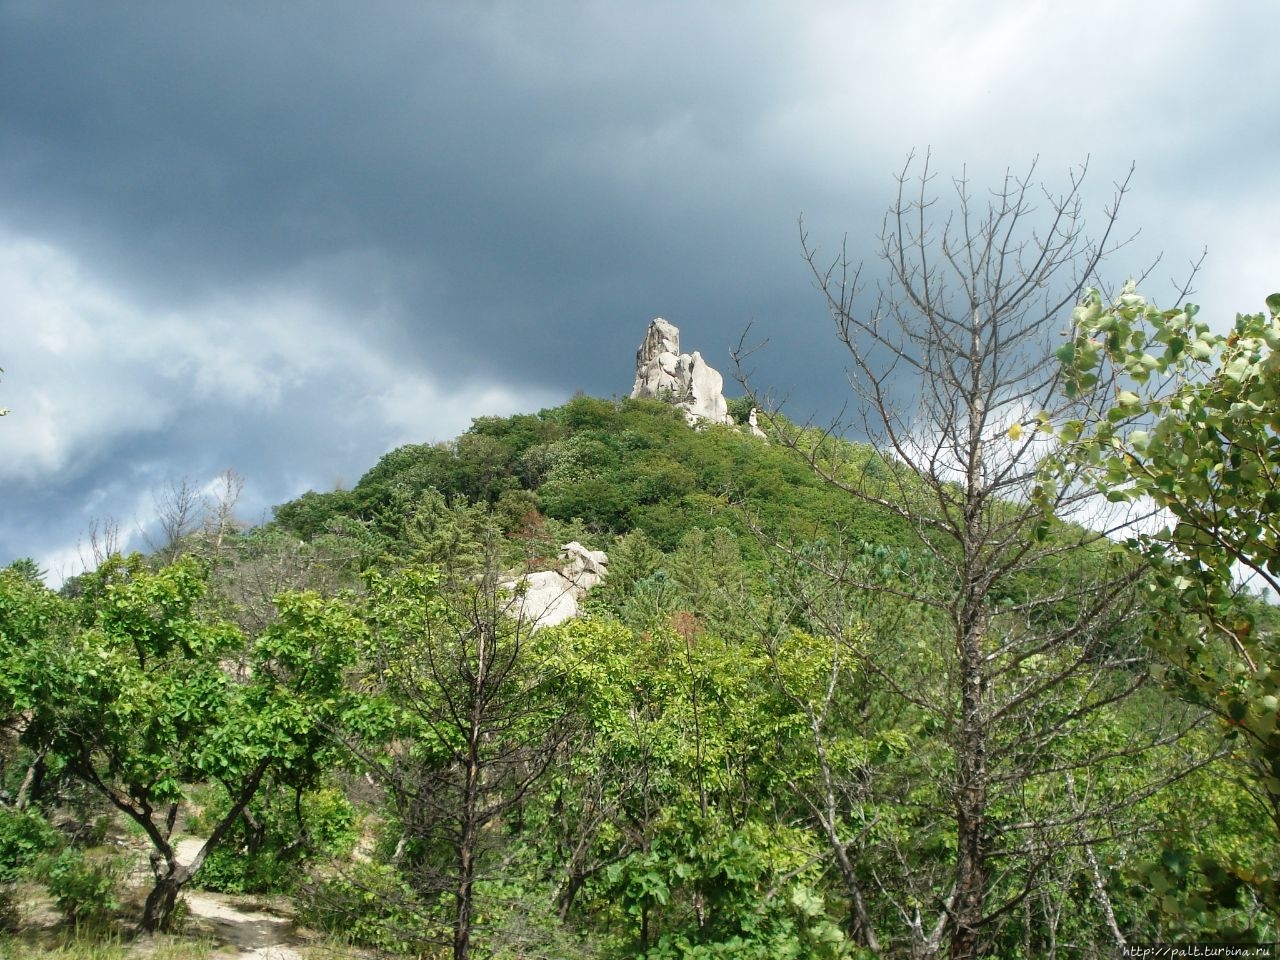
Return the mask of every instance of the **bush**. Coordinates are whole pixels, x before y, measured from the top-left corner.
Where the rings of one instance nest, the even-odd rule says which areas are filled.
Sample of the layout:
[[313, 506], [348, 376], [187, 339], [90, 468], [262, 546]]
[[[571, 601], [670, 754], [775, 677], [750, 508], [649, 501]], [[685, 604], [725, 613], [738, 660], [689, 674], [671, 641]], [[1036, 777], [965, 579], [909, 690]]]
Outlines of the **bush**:
[[727, 412], [736, 424], [747, 424], [751, 410], [757, 406], [755, 399], [750, 396], [741, 396], [743, 397], [727, 398]]
[[282, 858], [277, 851], [269, 850], [249, 857], [242, 850], [224, 845], [211, 850], [194, 880], [201, 889], [231, 894], [251, 894], [287, 892], [297, 880], [297, 864]]
[[[332, 786], [303, 794], [297, 806], [286, 792], [276, 791], [254, 802], [251, 808], [255, 830], [250, 830], [244, 818], [238, 819], [219, 846], [209, 853], [194, 881], [200, 888], [233, 894], [290, 892], [298, 881], [304, 864], [319, 858], [341, 857], [349, 853], [357, 838], [354, 809], [341, 791]], [[228, 802], [225, 794], [215, 793], [206, 800], [204, 811], [195, 829], [205, 828], [225, 814]]]
[[313, 880], [299, 900], [298, 919], [304, 923], [331, 934], [341, 935], [354, 945], [397, 953], [418, 953], [427, 942], [447, 942], [449, 934], [430, 920], [426, 907], [393, 866], [369, 862], [361, 862], [347, 865], [341, 873]]
[[37, 811], [30, 809], [20, 811], [0, 806], [0, 883], [12, 883], [21, 878], [38, 859], [42, 855], [57, 849], [62, 843], [58, 833]]
[[46, 862], [41, 870], [45, 884], [58, 909], [68, 921], [81, 926], [90, 926], [104, 923], [121, 905], [116, 895], [116, 886], [121, 874], [121, 864], [117, 858], [94, 856], [73, 848], [68, 848]]
[[20, 811], [0, 806], [0, 929], [12, 927], [17, 919], [14, 884], [30, 872], [41, 856], [57, 848], [62, 840], [55, 829], [35, 810]]

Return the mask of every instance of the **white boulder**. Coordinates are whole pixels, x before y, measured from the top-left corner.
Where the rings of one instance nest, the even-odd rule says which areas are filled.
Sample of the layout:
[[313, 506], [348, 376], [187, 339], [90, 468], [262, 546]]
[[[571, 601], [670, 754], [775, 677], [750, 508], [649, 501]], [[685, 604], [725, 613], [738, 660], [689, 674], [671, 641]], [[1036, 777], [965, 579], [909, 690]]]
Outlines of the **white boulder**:
[[564, 562], [558, 569], [532, 572], [501, 585], [512, 592], [513, 598], [510, 610], [512, 616], [535, 629], [556, 625], [577, 616], [579, 611], [578, 603], [588, 590], [602, 582], [607, 573], [608, 556], [602, 551], [591, 551], [575, 541], [560, 548]]

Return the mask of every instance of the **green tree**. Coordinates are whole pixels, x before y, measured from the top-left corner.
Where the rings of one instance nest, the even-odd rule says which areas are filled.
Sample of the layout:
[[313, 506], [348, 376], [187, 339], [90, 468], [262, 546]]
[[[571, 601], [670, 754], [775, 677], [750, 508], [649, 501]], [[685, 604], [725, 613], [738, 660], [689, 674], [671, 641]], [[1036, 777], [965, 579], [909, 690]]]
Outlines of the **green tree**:
[[[1280, 835], [1280, 730], [1277, 726], [1277, 699], [1280, 695], [1280, 641], [1273, 609], [1246, 596], [1240, 580], [1263, 588], [1274, 602], [1280, 588], [1280, 293], [1267, 297], [1267, 313], [1239, 315], [1227, 335], [1213, 333], [1193, 305], [1160, 310], [1130, 285], [1110, 304], [1094, 289], [1088, 290], [1073, 315], [1072, 338], [1058, 350], [1067, 395], [1083, 395], [1108, 378], [1124, 380], [1111, 407], [1090, 406], [1081, 417], [1057, 428], [1058, 435], [1070, 443], [1067, 470], [1086, 469], [1085, 479], [1114, 502], [1155, 505], [1160, 511], [1152, 523], [1133, 532], [1129, 544], [1150, 564], [1152, 595], [1166, 607], [1159, 629], [1148, 633], [1148, 644], [1168, 663], [1168, 681], [1194, 702], [1216, 713], [1252, 774], [1253, 791]], [[1248, 870], [1228, 863], [1228, 881], [1249, 886], [1280, 916], [1280, 872]], [[1061, 464], [1044, 477], [1047, 489], [1061, 483]]]
[[14, 803], [18, 810], [26, 809], [34, 794], [38, 796], [47, 767], [49, 745], [48, 732], [29, 730], [31, 716], [37, 705], [40, 687], [31, 682], [30, 668], [74, 626], [75, 616], [73, 605], [48, 589], [38, 578], [32, 562], [21, 559], [0, 571], [0, 723], [20, 736], [27, 751], [25, 772], [17, 789]]
[[[89, 577], [77, 624], [58, 632], [24, 631], [4, 634], [4, 662], [17, 665], [5, 688], [7, 709], [25, 708], [24, 743], [57, 757], [67, 770], [135, 822], [150, 839], [155, 884], [146, 901], [141, 925], [147, 930], [166, 929], [179, 892], [226, 836], [269, 774], [308, 783], [326, 762], [326, 729], [342, 705], [342, 673], [360, 626], [340, 605], [307, 594], [280, 598], [281, 620], [251, 642], [234, 626], [203, 614], [204, 566], [190, 557], [152, 572], [138, 555], [125, 560], [115, 555]], [[174, 830], [192, 783], [215, 781], [224, 788], [230, 802], [190, 864], [178, 861]]]
[[666, 615], [651, 610], [640, 617], [642, 632], [607, 619], [576, 619], [539, 634], [563, 678], [561, 689], [575, 707], [578, 735], [527, 814], [555, 882], [558, 913], [598, 928], [605, 922], [638, 955], [653, 959], [675, 957], [842, 957], [848, 945], [827, 903], [824, 864], [813, 835], [797, 824], [786, 789], [805, 723], [790, 701], [777, 695], [763, 651], [705, 628], [701, 616], [685, 609]]

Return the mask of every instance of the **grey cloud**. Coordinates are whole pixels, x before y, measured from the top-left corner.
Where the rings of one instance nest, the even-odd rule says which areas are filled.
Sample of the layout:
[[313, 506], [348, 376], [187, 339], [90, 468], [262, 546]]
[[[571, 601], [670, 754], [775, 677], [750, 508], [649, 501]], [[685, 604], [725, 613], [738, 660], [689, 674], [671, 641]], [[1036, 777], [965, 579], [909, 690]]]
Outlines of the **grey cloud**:
[[[729, 348], [750, 320], [772, 346], [754, 360], [759, 375], [804, 412], [836, 410], [847, 394], [820, 303], [798, 254], [795, 219], [803, 212], [816, 240], [830, 251], [847, 230], [855, 257], [868, 254], [902, 156], [931, 142], [947, 175], [968, 161], [978, 177], [1041, 154], [1047, 179], [1092, 152], [1097, 199], [1136, 156], [1140, 170], [1125, 222], [1145, 229], [1134, 263], [1163, 247], [1179, 263], [1207, 242], [1239, 252], [1264, 231], [1265, 210], [1248, 217], [1250, 199], [1280, 193], [1271, 157], [1278, 130], [1263, 45], [1280, 15], [1259, 7], [1205, 15], [1199, 4], [1170, 2], [1160, 21], [1110, 0], [1068, 9], [986, 1], [961, 9], [949, 4], [511, 4], [83, 4], [9, 1], [0, 10], [0, 234], [46, 244], [118, 311], [106, 320], [65, 290], [11, 334], [0, 317], [0, 404], [16, 409], [0, 426], [30, 458], [0, 527], [0, 560], [66, 542], [87, 504], [127, 512], [137, 483], [237, 468], [263, 504], [358, 475], [391, 443], [449, 437], [490, 404], [549, 404], [579, 388], [603, 396], [628, 391], [633, 351], [649, 317], [667, 315], [714, 365], [727, 369]], [[65, 415], [66, 459], [49, 468], [14, 421], [24, 414], [37, 368], [48, 390], [122, 408], [103, 426]], [[57, 301], [112, 339], [97, 365], [59, 363], [32, 339]], [[1236, 291], [1240, 270], [1212, 264], [1202, 289], [1232, 312], [1269, 291]], [[272, 313], [284, 303], [303, 311], [287, 323]]]

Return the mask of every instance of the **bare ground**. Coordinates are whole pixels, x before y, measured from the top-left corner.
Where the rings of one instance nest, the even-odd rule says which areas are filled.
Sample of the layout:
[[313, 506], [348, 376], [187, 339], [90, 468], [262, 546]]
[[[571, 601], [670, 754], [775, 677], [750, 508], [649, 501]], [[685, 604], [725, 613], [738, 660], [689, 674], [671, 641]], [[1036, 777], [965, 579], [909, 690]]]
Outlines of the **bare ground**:
[[[262, 909], [258, 904], [237, 897], [205, 891], [187, 890], [183, 896], [192, 922], [202, 933], [207, 933], [218, 943], [235, 947], [242, 958], [257, 960], [303, 960], [293, 920], [289, 917]], [[179, 842], [176, 850], [179, 860], [190, 863], [204, 841], [199, 838], [186, 838]]]
[[[162, 951], [166, 957], [183, 942], [200, 942], [212, 960], [317, 960], [355, 960], [367, 954], [318, 941], [314, 933], [295, 924], [288, 899], [230, 895], [188, 888], [179, 896], [188, 913], [181, 934], [133, 937], [132, 932], [141, 903], [152, 882], [144, 844], [117, 837], [115, 844], [126, 849], [134, 863], [125, 880], [125, 899], [133, 906], [112, 924], [106, 935], [113, 943], [126, 944], [129, 956], [145, 960]], [[36, 884], [25, 884], [19, 901], [21, 937], [27, 944], [56, 943], [65, 933], [65, 926], [51, 898]], [[204, 841], [191, 836], [177, 843], [178, 860], [189, 863]]]

